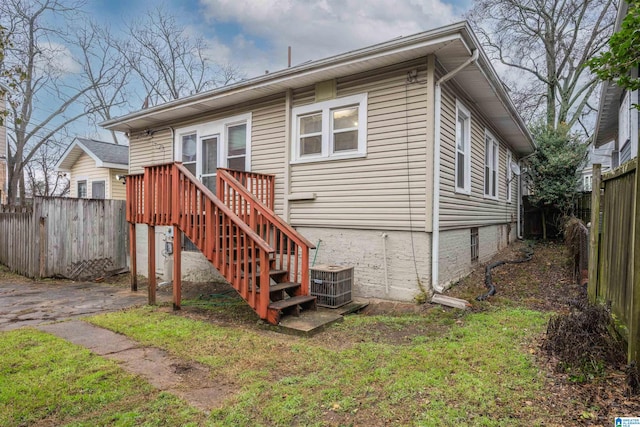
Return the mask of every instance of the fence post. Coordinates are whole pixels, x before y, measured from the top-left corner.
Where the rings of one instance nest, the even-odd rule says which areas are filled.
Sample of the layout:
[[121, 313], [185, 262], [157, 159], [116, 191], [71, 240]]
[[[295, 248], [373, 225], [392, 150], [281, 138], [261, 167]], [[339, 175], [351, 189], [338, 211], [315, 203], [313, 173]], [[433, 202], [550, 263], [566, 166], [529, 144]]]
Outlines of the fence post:
[[591, 225], [589, 233], [590, 238], [589, 257], [589, 268], [588, 296], [590, 303], [595, 303], [597, 299], [598, 283], [599, 246], [600, 236], [600, 213], [601, 185], [602, 181], [601, 176], [601, 164], [593, 164], [592, 183], [591, 208]]
[[[633, 265], [631, 281], [632, 285], [631, 306], [631, 313], [629, 321], [628, 363], [638, 360], [638, 353], [640, 345], [640, 326], [638, 322], [640, 322], [640, 196], [640, 159], [636, 158], [634, 197], [634, 216], [632, 230], [632, 255]], [[640, 139], [637, 144], [640, 146]]]
[[46, 220], [44, 217], [40, 217], [39, 220], [39, 276], [38, 274], [39, 279], [45, 278], [46, 268], [46, 224]]

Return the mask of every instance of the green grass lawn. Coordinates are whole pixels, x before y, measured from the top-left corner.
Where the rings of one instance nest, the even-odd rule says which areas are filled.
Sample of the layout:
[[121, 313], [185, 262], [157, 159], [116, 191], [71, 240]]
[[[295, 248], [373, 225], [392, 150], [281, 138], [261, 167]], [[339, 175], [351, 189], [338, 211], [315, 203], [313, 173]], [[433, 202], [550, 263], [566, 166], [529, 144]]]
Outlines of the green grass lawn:
[[201, 425], [204, 421], [204, 416], [171, 394], [158, 392], [149, 385], [120, 369], [117, 364], [92, 354], [87, 350], [45, 333], [29, 329], [0, 333], [0, 426], [52, 425], [91, 426], [126, 426]]
[[434, 309], [422, 314], [394, 316], [349, 316], [343, 322], [312, 338], [293, 337], [259, 329], [242, 328], [234, 325], [220, 326], [167, 313], [158, 308], [144, 307], [90, 318], [91, 323], [122, 333], [143, 344], [162, 348], [183, 359], [196, 361], [211, 367], [213, 383], [232, 384], [234, 389], [221, 407], [206, 415], [190, 407], [174, 396], [156, 391], [142, 380], [126, 373], [114, 363], [52, 336], [29, 329], [0, 333], [0, 426], [18, 426], [42, 423], [49, 425], [159, 425], [283, 426], [344, 425], [416, 425], [529, 426], [548, 422], [551, 414], [531, 403], [544, 387], [544, 378], [539, 372], [529, 351], [533, 339], [541, 333], [548, 318], [546, 314], [517, 308], [506, 308], [473, 313]]
[[[548, 420], [549, 414], [531, 404], [544, 385], [527, 346], [543, 329], [548, 316], [537, 312], [511, 308], [456, 316], [454, 311], [435, 309], [424, 315], [382, 316], [351, 316], [328, 331], [313, 338], [292, 337], [256, 330], [217, 326], [177, 316], [146, 307], [92, 318], [92, 323], [124, 334], [142, 343], [163, 348], [180, 357], [211, 366], [215, 379], [237, 385], [237, 392], [229, 397], [222, 408], [213, 411], [208, 420], [209, 424], [234, 426], [243, 425], [285, 426], [294, 425], [473, 425], [492, 426], [540, 424]], [[406, 339], [390, 343], [384, 338], [409, 330], [413, 334]]]

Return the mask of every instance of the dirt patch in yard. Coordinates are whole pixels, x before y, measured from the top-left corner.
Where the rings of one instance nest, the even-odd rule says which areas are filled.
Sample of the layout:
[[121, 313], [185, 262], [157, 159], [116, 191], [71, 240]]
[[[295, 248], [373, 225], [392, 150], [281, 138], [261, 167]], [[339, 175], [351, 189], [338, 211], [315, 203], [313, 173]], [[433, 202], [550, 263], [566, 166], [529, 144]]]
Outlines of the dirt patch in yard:
[[[506, 264], [493, 269], [493, 281], [496, 286], [497, 293], [486, 301], [475, 301], [476, 297], [486, 292], [484, 284], [485, 270], [484, 265], [479, 265], [472, 274], [452, 287], [446, 294], [468, 300], [472, 303], [474, 311], [488, 310], [501, 305], [512, 305], [555, 314], [567, 314], [586, 299], [586, 288], [578, 284], [568, 259], [568, 254], [564, 245], [557, 242], [539, 242], [533, 245], [534, 254], [530, 262], [519, 264]], [[544, 336], [540, 336], [537, 342], [528, 344], [530, 352], [536, 354], [541, 371], [548, 379], [545, 394], [537, 397], [532, 404], [548, 408], [550, 414], [563, 414], [562, 422], [548, 425], [580, 425], [599, 426], [612, 425], [615, 417], [640, 416], [640, 396], [630, 396], [624, 364], [603, 364], [601, 374], [591, 379], [577, 378], [570, 373], [558, 371], [558, 361], [542, 349]], [[497, 255], [490, 261], [520, 259], [525, 248], [525, 242], [518, 242]]]

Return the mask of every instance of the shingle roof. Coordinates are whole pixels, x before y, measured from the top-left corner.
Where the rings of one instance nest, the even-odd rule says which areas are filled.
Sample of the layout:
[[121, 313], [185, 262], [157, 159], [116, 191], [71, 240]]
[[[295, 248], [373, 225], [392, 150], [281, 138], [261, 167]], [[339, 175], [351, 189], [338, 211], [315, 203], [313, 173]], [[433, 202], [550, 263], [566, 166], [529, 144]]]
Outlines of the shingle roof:
[[111, 143], [80, 137], [76, 137], [68, 147], [56, 164], [56, 171], [69, 171], [84, 152], [96, 162], [96, 167], [103, 167], [121, 169], [128, 169], [128, 146]]
[[119, 145], [102, 141], [77, 137], [76, 139], [89, 150], [99, 159], [104, 163], [123, 164], [128, 164], [128, 146], [124, 145]]

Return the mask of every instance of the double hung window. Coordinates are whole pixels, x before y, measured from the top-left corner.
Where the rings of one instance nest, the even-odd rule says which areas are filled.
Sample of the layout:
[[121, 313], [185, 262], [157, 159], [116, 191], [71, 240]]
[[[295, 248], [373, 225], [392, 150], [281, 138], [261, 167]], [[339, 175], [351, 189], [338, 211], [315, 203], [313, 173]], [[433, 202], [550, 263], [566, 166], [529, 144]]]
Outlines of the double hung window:
[[305, 162], [358, 157], [366, 156], [367, 94], [357, 95], [330, 100], [294, 108], [293, 113], [292, 133], [293, 137], [292, 162]]

